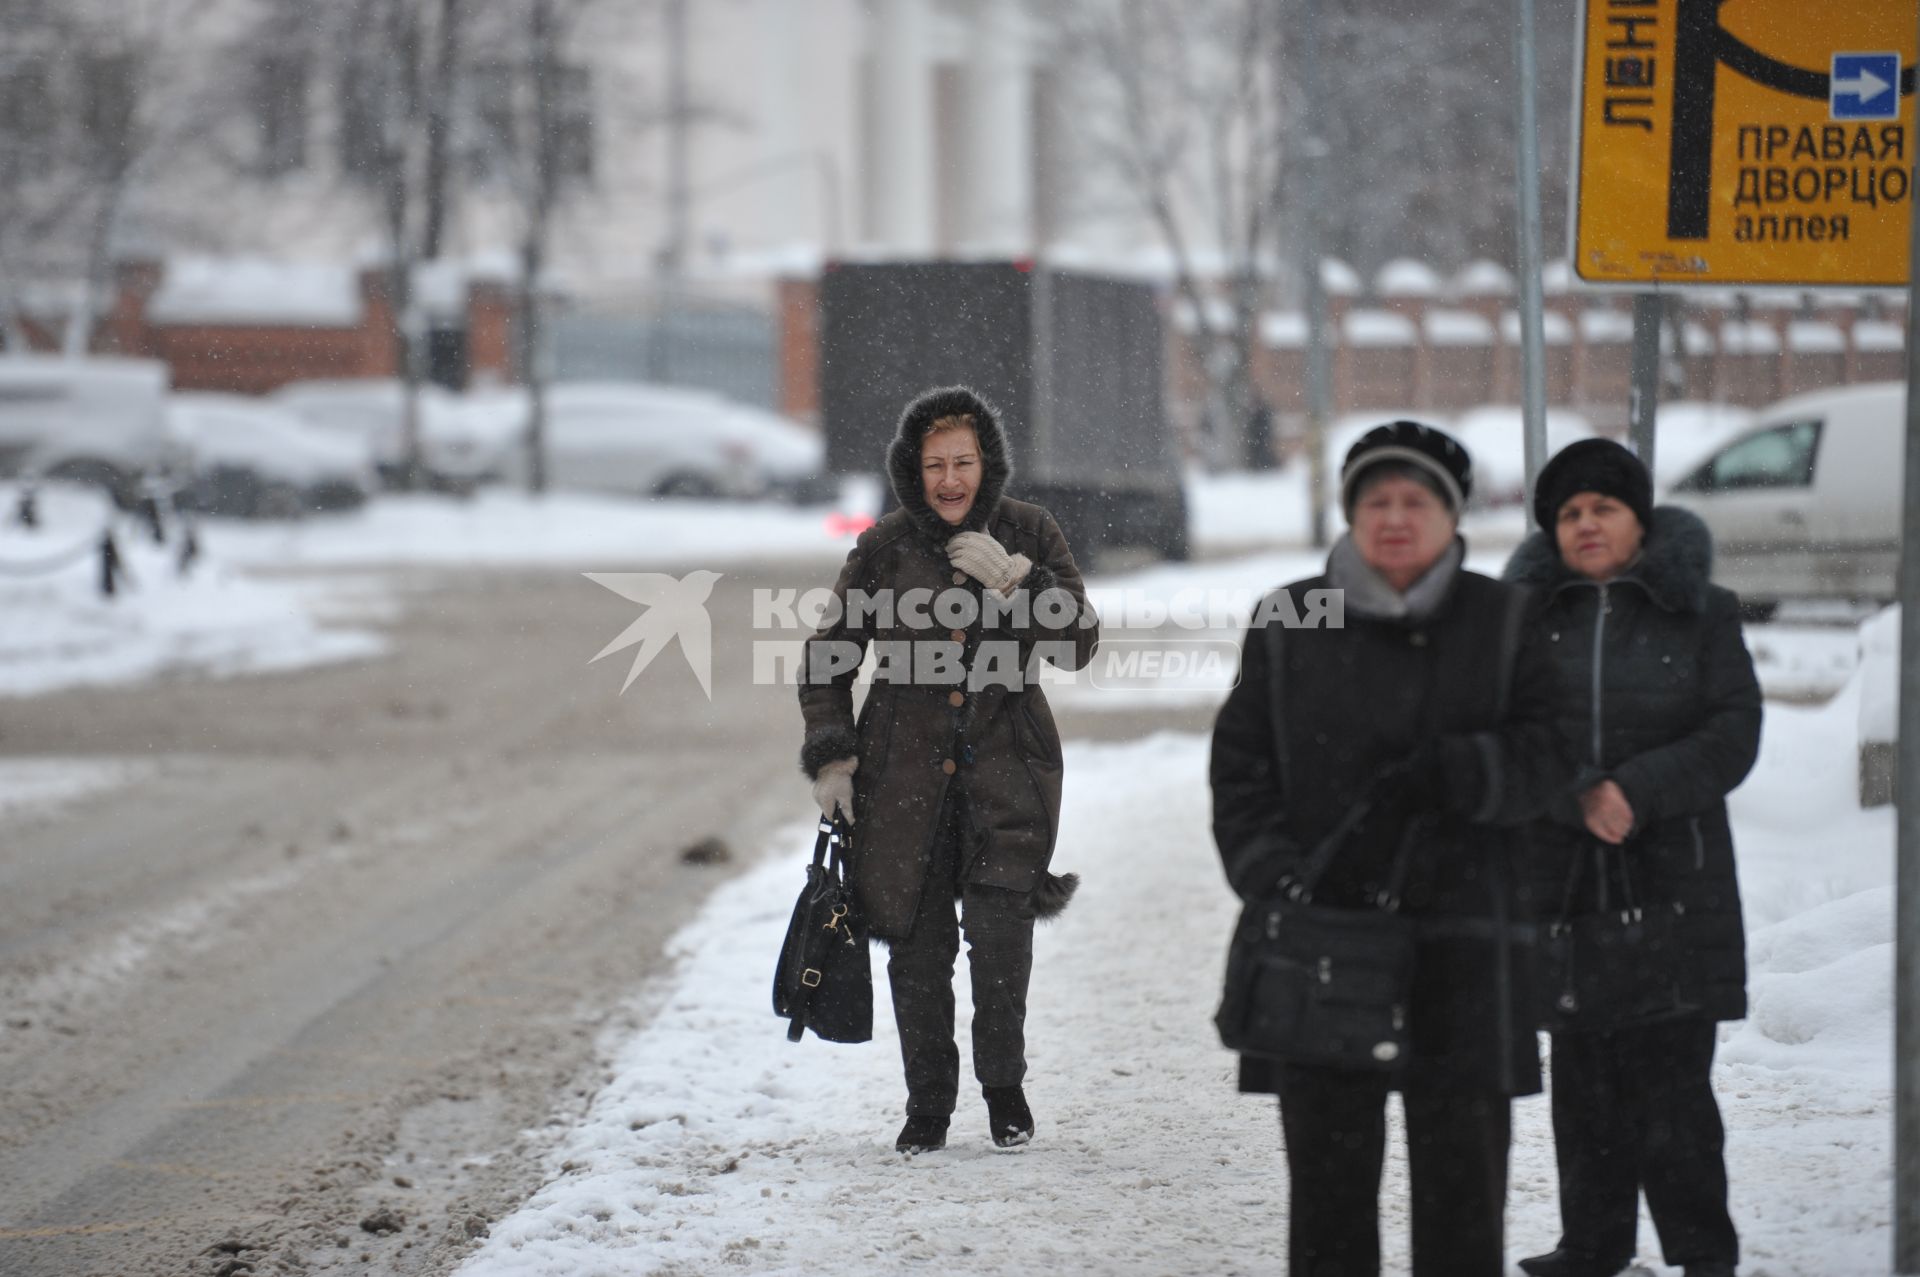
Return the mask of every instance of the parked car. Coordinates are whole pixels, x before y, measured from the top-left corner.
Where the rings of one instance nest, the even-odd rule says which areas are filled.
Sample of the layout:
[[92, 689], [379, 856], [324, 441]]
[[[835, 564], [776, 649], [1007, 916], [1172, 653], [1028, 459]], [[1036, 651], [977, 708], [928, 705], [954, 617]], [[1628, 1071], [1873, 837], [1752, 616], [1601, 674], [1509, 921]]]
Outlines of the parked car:
[[1657, 405], [1654, 475], [1656, 488], [1665, 489], [1689, 475], [1707, 458], [1735, 437], [1749, 431], [1756, 419], [1753, 410], [1736, 405], [1681, 400]]
[[[280, 388], [270, 398], [318, 429], [365, 440], [371, 448], [381, 477], [391, 484], [399, 479], [404, 461], [404, 387], [397, 378], [364, 378], [297, 382]], [[459, 396], [430, 383], [419, 388], [419, 424], [421, 460], [427, 483], [434, 488], [465, 492], [496, 476], [511, 439], [503, 434], [487, 430], [491, 419], [463, 411]]]
[[1707, 457], [1669, 489], [1667, 499], [1702, 516], [1716, 541], [1714, 580], [1738, 592], [1751, 612], [1762, 614], [1785, 599], [1830, 599], [1887, 602], [1895, 596], [1900, 545], [1905, 431], [1905, 386], [1897, 381], [1831, 388], [1794, 397], [1761, 410], [1754, 425]]
[[266, 400], [237, 395], [206, 393], [175, 393], [167, 402], [167, 428], [177, 448], [186, 457], [194, 479], [188, 491], [192, 504], [205, 512], [250, 517], [293, 517], [307, 511], [349, 509], [363, 504], [379, 484], [370, 445], [356, 436], [318, 430], [290, 411]]
[[[820, 473], [825, 449], [818, 435], [778, 415], [701, 391], [625, 382], [563, 382], [549, 389], [546, 435], [547, 476], [551, 488], [644, 496], [751, 497], [797, 494]], [[496, 420], [487, 433], [505, 433], [515, 440], [501, 468], [510, 483], [525, 484], [528, 464], [523, 444], [530, 405], [524, 389], [471, 396], [465, 411]]]
[[165, 404], [170, 372], [158, 361], [96, 357], [74, 358], [34, 355], [0, 355], [0, 474], [79, 482], [103, 488], [122, 506], [131, 506], [139, 496], [143, 477], [179, 467], [181, 460], [171, 447], [165, 425]]

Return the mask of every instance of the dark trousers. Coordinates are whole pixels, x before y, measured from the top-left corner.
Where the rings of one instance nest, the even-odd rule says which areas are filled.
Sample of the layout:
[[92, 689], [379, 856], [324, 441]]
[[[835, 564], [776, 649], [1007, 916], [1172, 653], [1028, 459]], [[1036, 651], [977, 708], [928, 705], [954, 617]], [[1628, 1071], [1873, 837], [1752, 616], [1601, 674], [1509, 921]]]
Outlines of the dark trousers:
[[1623, 1264], [1635, 1254], [1639, 1195], [1643, 1190], [1668, 1264], [1678, 1266], [1708, 1261], [1738, 1262], [1738, 1239], [1728, 1211], [1723, 1127], [1709, 1075], [1717, 1034], [1712, 1020], [1688, 1019], [1610, 1031], [1558, 1033], [1552, 1036], [1551, 1103], [1563, 1230], [1560, 1246]]
[[[1018, 1086], [1025, 1076], [1024, 1023], [1031, 970], [1034, 917], [1027, 894], [986, 887], [960, 886], [965, 871], [960, 859], [967, 842], [962, 804], [949, 802], [909, 937], [890, 943], [888, 971], [908, 1093], [908, 1115], [949, 1116], [956, 1109], [959, 1075], [953, 975], [962, 930], [967, 940], [973, 1004], [972, 1041], [975, 1076], [983, 1086]], [[961, 916], [956, 921], [955, 894], [960, 893]]]
[[[1381, 1074], [1287, 1065], [1280, 1075], [1280, 1104], [1290, 1182], [1289, 1277], [1377, 1277], [1380, 1271], [1379, 1190], [1385, 1152], [1388, 1076]], [[1499, 1277], [1504, 1271], [1503, 1221], [1510, 1137], [1510, 1100], [1494, 1092], [1464, 1092], [1408, 1085], [1403, 1088], [1412, 1197], [1412, 1272], [1415, 1277]]]

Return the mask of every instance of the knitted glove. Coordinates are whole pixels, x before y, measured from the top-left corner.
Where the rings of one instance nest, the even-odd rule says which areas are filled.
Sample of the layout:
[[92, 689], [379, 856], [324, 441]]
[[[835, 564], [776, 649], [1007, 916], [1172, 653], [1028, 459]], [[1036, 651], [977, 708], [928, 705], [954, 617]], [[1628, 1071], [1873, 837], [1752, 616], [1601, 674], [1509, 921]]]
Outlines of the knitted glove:
[[831, 761], [821, 766], [813, 782], [813, 795], [824, 816], [832, 819], [836, 806], [850, 826], [854, 822], [854, 794], [853, 775], [860, 763], [856, 756]]
[[991, 536], [982, 532], [966, 531], [952, 535], [947, 544], [947, 552], [953, 565], [989, 588], [1008, 595], [1025, 577], [1033, 565], [1024, 554], [1010, 553]]

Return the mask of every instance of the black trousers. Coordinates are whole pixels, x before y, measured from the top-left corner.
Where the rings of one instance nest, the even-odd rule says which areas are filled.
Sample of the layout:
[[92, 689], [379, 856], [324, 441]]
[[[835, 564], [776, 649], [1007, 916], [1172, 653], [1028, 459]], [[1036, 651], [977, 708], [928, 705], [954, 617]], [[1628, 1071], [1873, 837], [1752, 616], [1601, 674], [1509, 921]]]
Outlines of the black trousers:
[[[1287, 1065], [1280, 1074], [1280, 1104], [1290, 1182], [1289, 1277], [1376, 1277], [1380, 1272], [1379, 1191], [1386, 1144], [1386, 1102], [1390, 1086], [1387, 1075]], [[1510, 1138], [1510, 1100], [1502, 1094], [1433, 1089], [1410, 1083], [1403, 1088], [1412, 1197], [1412, 1272], [1415, 1277], [1498, 1277], [1505, 1272], [1503, 1219]]]
[[[963, 798], [948, 802], [910, 935], [890, 944], [888, 971], [908, 1093], [906, 1111], [909, 1115], [948, 1116], [956, 1108], [959, 1074], [953, 977], [961, 932], [967, 939], [973, 1003], [972, 1040], [974, 1072], [981, 1086], [1020, 1086], [1025, 1074], [1024, 1023], [1032, 963], [1034, 915], [1027, 894], [986, 887], [964, 886], [963, 851], [969, 843]], [[959, 892], [961, 912], [956, 920], [955, 893]]]
[[1709, 1078], [1717, 1031], [1711, 1020], [1686, 1019], [1611, 1031], [1556, 1033], [1551, 1040], [1551, 1103], [1563, 1230], [1560, 1246], [1624, 1264], [1635, 1252], [1639, 1195], [1643, 1190], [1669, 1266], [1715, 1261], [1738, 1264], [1738, 1239], [1729, 1214], [1723, 1126]]

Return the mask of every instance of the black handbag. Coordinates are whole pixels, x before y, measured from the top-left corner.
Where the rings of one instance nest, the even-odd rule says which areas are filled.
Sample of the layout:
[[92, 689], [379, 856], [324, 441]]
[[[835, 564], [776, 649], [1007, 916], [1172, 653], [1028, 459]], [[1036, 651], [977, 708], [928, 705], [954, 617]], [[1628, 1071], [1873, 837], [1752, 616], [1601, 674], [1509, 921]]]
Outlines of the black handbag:
[[1292, 1063], [1348, 1069], [1388, 1070], [1402, 1063], [1409, 1049], [1408, 1011], [1415, 953], [1415, 922], [1399, 913], [1400, 893], [1412, 850], [1425, 822], [1411, 820], [1403, 834], [1386, 884], [1370, 908], [1345, 908], [1316, 903], [1313, 895], [1339, 848], [1372, 807], [1370, 800], [1356, 804], [1312, 855], [1303, 874], [1274, 898], [1250, 902], [1244, 907], [1230, 947], [1223, 1000], [1215, 1019], [1223, 1045], [1240, 1053]]
[[[1676, 1018], [1703, 1011], [1710, 993], [1700, 951], [1719, 943], [1739, 944], [1737, 919], [1702, 915], [1690, 918], [1678, 900], [1647, 907], [1640, 902], [1624, 847], [1594, 843], [1589, 854], [1576, 855], [1569, 873], [1560, 915], [1539, 930], [1541, 1026], [1555, 1032], [1612, 1029]], [[1577, 914], [1571, 911], [1589, 860], [1594, 863], [1598, 886], [1598, 909]]]
[[808, 1028], [823, 1040], [848, 1043], [868, 1042], [872, 1037], [872, 978], [867, 929], [860, 917], [841, 854], [842, 834], [838, 822], [823, 817], [805, 884], [794, 907], [774, 977], [772, 999], [775, 1014], [788, 1020], [788, 1040], [799, 1041]]

